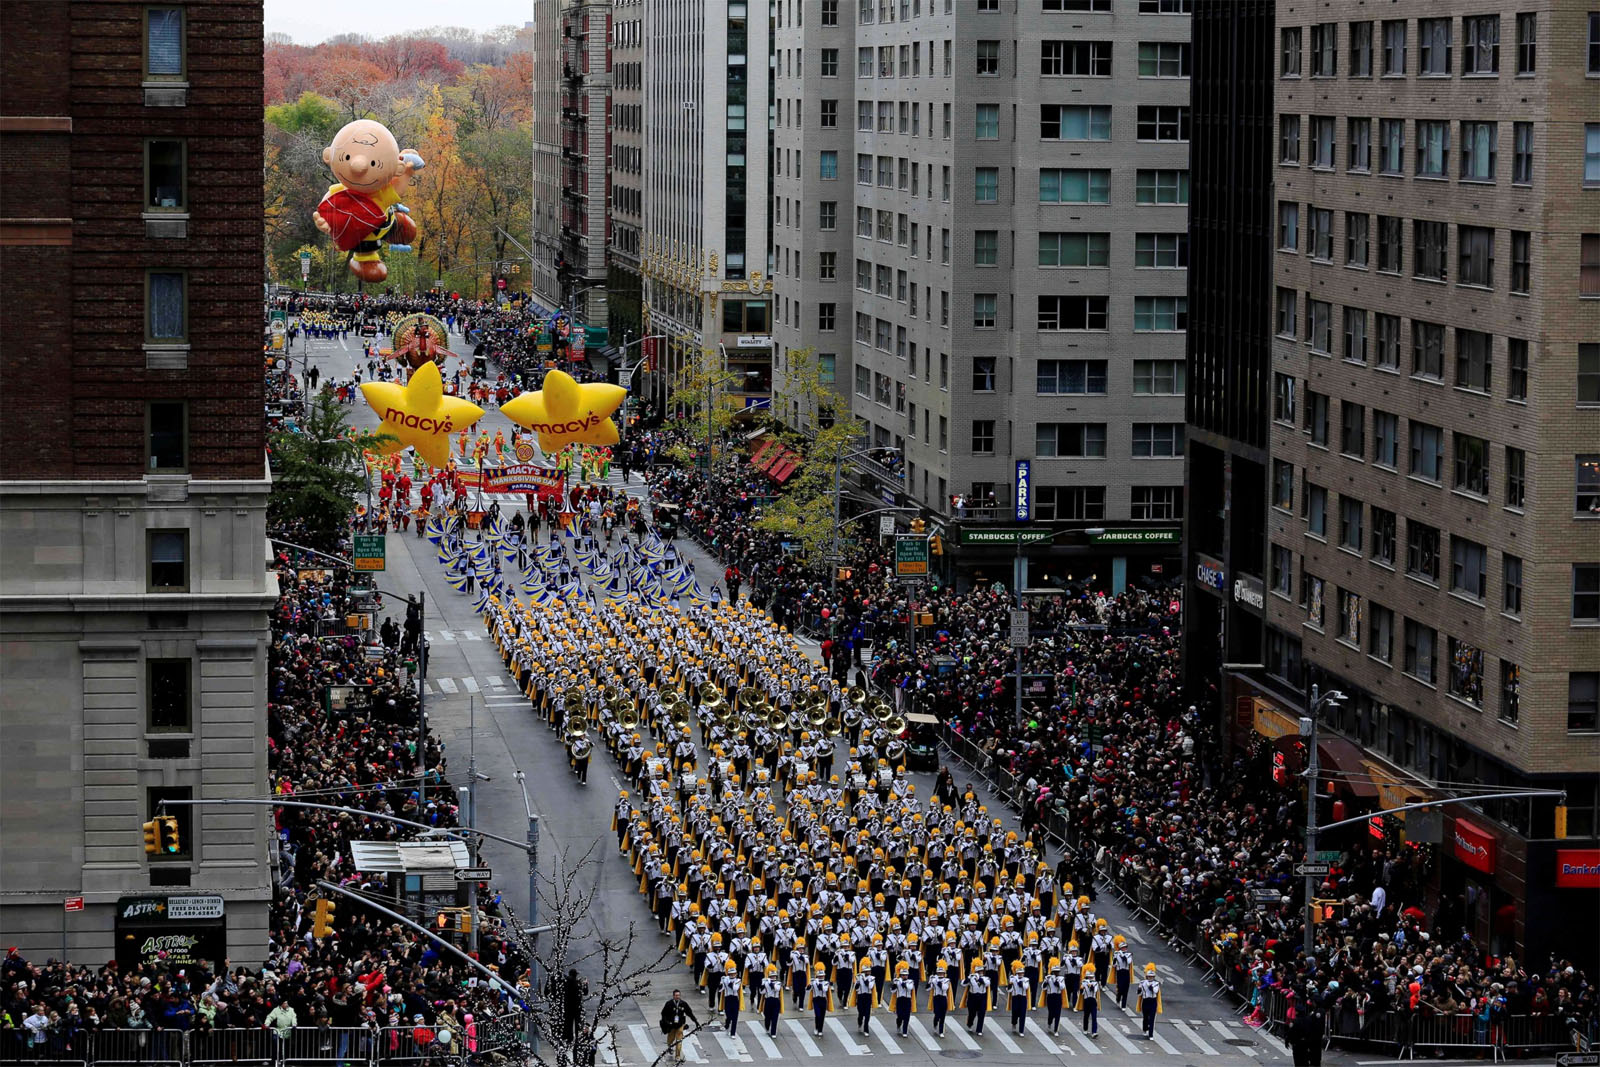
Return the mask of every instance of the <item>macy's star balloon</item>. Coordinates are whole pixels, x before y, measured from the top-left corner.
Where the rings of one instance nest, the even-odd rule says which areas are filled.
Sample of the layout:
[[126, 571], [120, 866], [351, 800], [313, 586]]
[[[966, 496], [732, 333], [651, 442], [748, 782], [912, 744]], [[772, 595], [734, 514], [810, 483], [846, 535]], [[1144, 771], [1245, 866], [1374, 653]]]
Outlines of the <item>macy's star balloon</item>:
[[620, 407], [627, 392], [622, 387], [603, 383], [579, 383], [564, 372], [552, 369], [545, 376], [541, 390], [523, 393], [500, 407], [501, 411], [514, 422], [538, 434], [540, 449], [552, 453], [572, 443], [611, 445], [619, 441], [618, 430], [610, 415]]
[[382, 420], [377, 432], [394, 437], [379, 448], [388, 455], [411, 445], [430, 465], [441, 468], [447, 466], [450, 456], [449, 434], [468, 428], [482, 418], [484, 411], [477, 405], [443, 393], [443, 384], [438, 365], [430, 360], [414, 370], [407, 385], [388, 382], [367, 382], [360, 386], [365, 399]]

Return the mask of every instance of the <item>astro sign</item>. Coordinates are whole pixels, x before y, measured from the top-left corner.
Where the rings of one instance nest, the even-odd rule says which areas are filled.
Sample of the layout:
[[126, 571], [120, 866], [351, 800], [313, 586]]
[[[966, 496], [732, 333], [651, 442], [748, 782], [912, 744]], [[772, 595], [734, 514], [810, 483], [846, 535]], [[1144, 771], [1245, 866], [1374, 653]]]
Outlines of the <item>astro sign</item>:
[[1224, 592], [1227, 588], [1225, 568], [1221, 562], [1202, 554], [1196, 554], [1195, 580], [1199, 584], [1218, 592]]

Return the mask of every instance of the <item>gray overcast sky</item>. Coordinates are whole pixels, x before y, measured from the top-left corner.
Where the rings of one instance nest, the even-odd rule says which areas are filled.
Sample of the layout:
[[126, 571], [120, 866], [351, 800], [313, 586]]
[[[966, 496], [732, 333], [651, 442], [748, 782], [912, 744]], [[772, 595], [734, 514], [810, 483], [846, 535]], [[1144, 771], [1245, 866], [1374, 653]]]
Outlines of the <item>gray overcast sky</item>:
[[494, 0], [468, 4], [443, 2], [439, 0], [389, 0], [374, 7], [342, 0], [265, 0], [265, 28], [267, 33], [280, 32], [288, 34], [298, 44], [311, 45], [341, 33], [360, 33], [377, 38], [439, 26], [460, 26], [479, 31], [488, 30], [504, 25], [521, 26], [532, 18], [532, 0]]

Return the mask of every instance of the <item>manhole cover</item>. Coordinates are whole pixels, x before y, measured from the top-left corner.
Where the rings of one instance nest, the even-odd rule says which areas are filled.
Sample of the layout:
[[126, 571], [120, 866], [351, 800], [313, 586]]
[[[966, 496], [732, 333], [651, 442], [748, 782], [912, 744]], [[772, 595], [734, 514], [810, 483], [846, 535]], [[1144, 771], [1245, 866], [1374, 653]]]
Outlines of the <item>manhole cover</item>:
[[1250, 1039], [1236, 1038], [1223, 1039], [1225, 1043], [1235, 1046], [1244, 1047], [1253, 1046], [1257, 1043]]
[[982, 1053], [978, 1051], [964, 1050], [945, 1050], [940, 1053], [944, 1058], [965, 1059], [977, 1059], [982, 1058]]

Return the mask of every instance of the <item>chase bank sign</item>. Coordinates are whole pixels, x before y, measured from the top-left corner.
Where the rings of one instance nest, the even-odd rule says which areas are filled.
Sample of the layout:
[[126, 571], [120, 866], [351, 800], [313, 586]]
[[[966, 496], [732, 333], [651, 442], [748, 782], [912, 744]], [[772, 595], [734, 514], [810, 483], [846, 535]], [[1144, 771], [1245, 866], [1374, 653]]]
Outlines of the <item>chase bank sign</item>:
[[1227, 583], [1224, 565], [1211, 557], [1197, 554], [1197, 561], [1195, 571], [1195, 580], [1199, 584], [1220, 593], [1225, 592], [1227, 588]]

